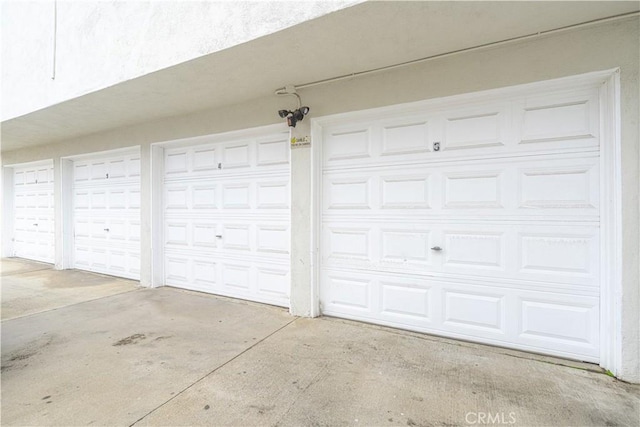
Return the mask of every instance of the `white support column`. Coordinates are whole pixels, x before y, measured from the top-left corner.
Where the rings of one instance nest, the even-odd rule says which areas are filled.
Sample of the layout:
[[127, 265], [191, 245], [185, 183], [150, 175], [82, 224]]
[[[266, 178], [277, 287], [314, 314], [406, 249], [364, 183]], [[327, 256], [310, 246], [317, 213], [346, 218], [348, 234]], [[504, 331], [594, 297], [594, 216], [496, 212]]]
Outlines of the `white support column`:
[[62, 158], [54, 159], [54, 197], [55, 209], [54, 213], [55, 221], [55, 243], [56, 247], [55, 264], [55, 269], [60, 270], [73, 268], [73, 241], [74, 237], [73, 222], [73, 160]]
[[298, 123], [296, 128], [291, 129], [290, 138], [304, 141], [300, 145], [292, 144], [290, 161], [291, 165], [291, 254], [290, 262], [291, 278], [290, 311], [293, 315], [309, 317], [315, 315], [312, 307], [311, 258], [311, 203], [312, 199], [311, 178], [311, 146], [307, 143], [311, 139], [309, 121]]
[[152, 231], [153, 215], [154, 211], [152, 203], [153, 198], [154, 178], [152, 175], [152, 153], [150, 145], [145, 144], [140, 147], [140, 193], [141, 197], [140, 204], [140, 245], [140, 285], [147, 287], [152, 287], [153, 267], [153, 256], [154, 244]]
[[[157, 287], [164, 286], [164, 269], [163, 206], [164, 154], [164, 147], [157, 145], [151, 145], [149, 154], [150, 158], [150, 182], [148, 190], [151, 195], [149, 203], [150, 203], [151, 209], [147, 217], [150, 218], [149, 243], [151, 250], [151, 261], [149, 266], [150, 280], [149, 284], [141, 282], [141, 284], [152, 287]], [[145, 148], [142, 155], [146, 155], [147, 151]]]
[[4, 167], [2, 171], [2, 175], [0, 188], [2, 204], [0, 211], [2, 230], [2, 234], [1, 239], [2, 243], [1, 252], [1, 257], [9, 257], [13, 255], [13, 223], [14, 209], [13, 205], [14, 199], [13, 195], [14, 185], [14, 171], [12, 167]]

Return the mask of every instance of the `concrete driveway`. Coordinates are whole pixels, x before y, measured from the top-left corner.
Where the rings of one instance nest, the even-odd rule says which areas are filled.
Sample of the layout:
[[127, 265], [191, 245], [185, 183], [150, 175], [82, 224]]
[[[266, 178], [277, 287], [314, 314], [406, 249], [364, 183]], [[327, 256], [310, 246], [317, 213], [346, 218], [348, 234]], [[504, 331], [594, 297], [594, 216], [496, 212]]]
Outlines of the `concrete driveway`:
[[[42, 268], [34, 279], [33, 270], [3, 276], [3, 313], [19, 300], [23, 314], [2, 321], [2, 425], [291, 425], [409, 426], [510, 424], [515, 425], [640, 425], [640, 387], [614, 380], [595, 366], [329, 318], [309, 319], [291, 317], [284, 309], [169, 288], [141, 289], [128, 280], [126, 287], [116, 279], [74, 271], [66, 286], [45, 287], [35, 278], [50, 275], [47, 280], [58, 283], [65, 273]], [[17, 279], [23, 287], [32, 282], [40, 309], [30, 314], [23, 300], [10, 295]], [[43, 309], [42, 300], [56, 300], [52, 307]], [[59, 306], [59, 300], [69, 296], [70, 305]], [[95, 285], [75, 286], [75, 280], [85, 284], [95, 280]], [[71, 287], [78, 292], [60, 294]]]

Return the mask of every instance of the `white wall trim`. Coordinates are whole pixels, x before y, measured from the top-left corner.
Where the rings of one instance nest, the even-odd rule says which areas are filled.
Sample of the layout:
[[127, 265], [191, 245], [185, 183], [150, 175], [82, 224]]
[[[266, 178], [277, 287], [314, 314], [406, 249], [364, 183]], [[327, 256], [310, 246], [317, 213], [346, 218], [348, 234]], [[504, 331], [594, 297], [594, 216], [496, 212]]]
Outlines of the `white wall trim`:
[[622, 263], [621, 160], [620, 115], [620, 89], [619, 68], [521, 85], [389, 106], [326, 116], [312, 119], [312, 189], [313, 193], [312, 230], [312, 270], [311, 274], [314, 315], [321, 315], [319, 292], [321, 232], [322, 154], [323, 128], [329, 125], [340, 123], [353, 123], [400, 112], [408, 114], [428, 108], [432, 112], [444, 107], [450, 108], [459, 104], [472, 105], [493, 97], [510, 98], [538, 91], [561, 91], [567, 88], [592, 87], [600, 85], [601, 200], [601, 277], [600, 300], [601, 309], [600, 336], [600, 366], [611, 371], [615, 376], [620, 372], [621, 364], [621, 270]]
[[601, 177], [601, 250], [600, 257], [601, 261], [600, 324], [600, 336], [601, 344], [600, 365], [618, 377], [621, 369], [622, 321], [621, 316], [622, 310], [622, 195], [621, 140], [620, 105], [620, 69], [611, 72], [600, 88], [600, 105]]

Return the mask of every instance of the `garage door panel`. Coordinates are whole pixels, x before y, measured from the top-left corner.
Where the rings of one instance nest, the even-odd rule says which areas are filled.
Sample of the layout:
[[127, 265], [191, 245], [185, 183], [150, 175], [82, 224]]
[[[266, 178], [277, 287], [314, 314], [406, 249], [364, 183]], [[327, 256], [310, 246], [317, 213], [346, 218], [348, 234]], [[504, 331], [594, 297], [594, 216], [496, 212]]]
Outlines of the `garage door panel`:
[[443, 299], [442, 302], [444, 314], [442, 321], [444, 326], [450, 326], [457, 329], [466, 330], [470, 329], [475, 330], [481, 329], [482, 331], [503, 335], [505, 334], [505, 302], [506, 298], [505, 295], [486, 293], [473, 292], [446, 288], [442, 290]]
[[380, 208], [385, 209], [396, 209], [400, 208], [411, 209], [426, 209], [430, 208], [430, 179], [429, 175], [424, 173], [413, 175], [397, 175], [393, 176], [384, 175], [380, 177], [381, 194], [380, 199]]
[[549, 301], [521, 298], [521, 326], [520, 335], [523, 339], [532, 341], [559, 342], [569, 345], [583, 345], [591, 347], [595, 347], [597, 324], [597, 308], [593, 300], [589, 301], [585, 300], [581, 305], [577, 300], [567, 301]]
[[233, 169], [242, 168], [247, 168], [251, 167], [251, 158], [254, 144], [250, 141], [237, 142], [226, 144], [222, 147], [223, 159], [223, 167], [226, 169], [235, 168]]
[[282, 165], [286, 165], [289, 161], [289, 146], [287, 138], [280, 137], [274, 138], [272, 137], [257, 141], [257, 166]]
[[135, 279], [139, 278], [140, 270], [140, 187], [140, 158], [138, 154], [128, 153], [118, 154], [96, 154], [94, 158], [78, 159], [73, 162], [74, 178], [73, 198], [74, 220], [74, 267], [105, 274]]
[[290, 190], [288, 180], [266, 180], [257, 183], [257, 198], [256, 207], [259, 209], [289, 209], [289, 200]]
[[443, 270], [458, 271], [466, 270], [478, 274], [483, 274], [489, 270], [492, 276], [497, 272], [507, 272], [507, 237], [506, 232], [494, 231], [486, 231], [485, 226], [467, 230], [448, 230], [444, 232], [443, 241]]
[[74, 176], [73, 178], [75, 187], [79, 187], [85, 184], [94, 186], [102, 184], [106, 185], [110, 185], [120, 180], [126, 180], [135, 181], [140, 175], [140, 157], [136, 154], [115, 154], [111, 156], [99, 155], [93, 159], [79, 160], [75, 160], [73, 166]]
[[285, 225], [280, 225], [258, 224], [256, 227], [257, 236], [256, 240], [257, 252], [289, 255], [290, 238], [290, 228]]
[[380, 155], [385, 156], [397, 156], [403, 154], [416, 154], [430, 152], [429, 135], [429, 124], [426, 118], [422, 117], [416, 117], [408, 120], [405, 118], [388, 122], [381, 123], [381, 140]]
[[290, 282], [289, 269], [289, 209], [290, 203], [288, 134], [283, 132], [250, 138], [207, 143], [190, 146], [165, 149], [164, 207], [165, 267], [166, 284], [234, 297], [287, 306]]
[[222, 207], [226, 209], [250, 209], [251, 207], [252, 192], [251, 183], [230, 183], [228, 184], [223, 184], [222, 193]]
[[54, 263], [55, 249], [53, 170], [52, 161], [45, 164], [17, 167], [13, 168], [14, 181], [13, 192], [13, 230], [12, 234], [13, 244], [13, 256], [51, 263]]
[[442, 206], [448, 209], [468, 209], [489, 208], [498, 209], [505, 208], [505, 200], [504, 171], [487, 170], [471, 172], [467, 170], [466, 172], [457, 172], [443, 173], [444, 188]]
[[394, 321], [405, 322], [409, 324], [418, 325], [430, 324], [434, 314], [433, 303], [433, 292], [430, 286], [426, 286], [424, 281], [413, 281], [406, 279], [398, 279], [394, 280], [380, 280], [380, 313], [381, 317]]
[[339, 312], [360, 314], [365, 313], [370, 313], [373, 311], [372, 290], [372, 279], [365, 276], [352, 273], [338, 272], [330, 272], [324, 274], [323, 281], [324, 295], [322, 308], [324, 313]]
[[195, 185], [191, 188], [192, 202], [193, 209], [216, 209], [218, 205], [216, 197], [218, 189], [218, 185], [211, 183], [212, 184]]
[[442, 150], [458, 150], [462, 152], [480, 148], [493, 147], [502, 147], [508, 144], [507, 124], [510, 117], [504, 105], [486, 106], [453, 111], [444, 115], [444, 127], [442, 137]]
[[322, 313], [450, 336], [593, 361], [598, 359], [598, 327], [600, 244], [600, 197], [598, 88], [571, 88], [553, 93], [521, 93], [505, 98], [446, 106], [431, 110], [386, 109], [367, 115], [366, 111], [342, 122], [335, 118], [323, 127], [320, 296]]
[[549, 161], [537, 166], [522, 167], [518, 169], [519, 199], [519, 208], [524, 209], [530, 208], [551, 210], [556, 209], [579, 210], [589, 211], [597, 216], [599, 205], [599, 170], [597, 158], [580, 159], [555, 161]]
[[356, 127], [348, 127], [338, 128], [327, 133], [323, 141], [323, 154], [325, 164], [330, 164], [349, 161], [349, 164], [358, 164], [367, 163], [363, 161], [355, 162], [355, 159], [370, 159], [372, 155], [371, 128], [368, 126], [358, 126]]
[[598, 262], [599, 256], [599, 237], [598, 230], [578, 229], [572, 232], [566, 229], [557, 230], [558, 227], [545, 228], [537, 228], [519, 233], [518, 237], [519, 249], [519, 270], [523, 277], [531, 276], [546, 277], [553, 276], [558, 281], [567, 281], [583, 283], [597, 283], [599, 274]]
[[599, 125], [598, 112], [598, 92], [593, 90], [578, 90], [561, 93], [532, 96], [525, 99], [519, 113], [521, 117], [520, 143], [543, 142], [553, 140], [558, 142], [570, 139], [597, 139]]

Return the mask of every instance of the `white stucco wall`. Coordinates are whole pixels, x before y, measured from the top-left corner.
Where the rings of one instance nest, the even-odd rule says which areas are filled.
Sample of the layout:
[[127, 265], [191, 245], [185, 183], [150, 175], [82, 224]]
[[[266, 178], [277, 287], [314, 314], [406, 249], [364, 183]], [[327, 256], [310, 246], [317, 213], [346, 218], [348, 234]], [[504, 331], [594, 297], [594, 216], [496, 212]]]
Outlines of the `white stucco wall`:
[[[640, 287], [637, 279], [640, 269], [640, 172], [639, 131], [638, 127], [640, 83], [639, 23], [636, 17], [621, 21], [598, 25], [436, 60], [391, 71], [314, 87], [301, 91], [306, 104], [312, 108], [309, 118], [332, 114], [514, 85], [620, 67], [621, 95], [622, 183], [622, 217], [623, 234], [621, 315], [622, 347], [619, 377], [628, 381], [640, 382]], [[150, 143], [279, 123], [276, 111], [282, 107], [283, 99], [271, 96], [241, 104], [113, 130], [57, 144], [3, 153], [3, 165], [52, 158], [57, 161], [60, 157], [140, 144], [142, 156], [142, 284], [151, 284], [151, 247], [153, 231], [151, 227], [151, 178]], [[311, 248], [310, 223], [312, 198], [308, 197], [311, 163], [308, 148], [296, 148], [292, 168], [292, 180], [301, 184], [294, 187], [296, 202], [292, 229], [301, 231], [292, 235], [292, 259], [309, 260]], [[312, 267], [307, 263], [292, 267], [292, 306], [295, 313], [306, 314], [311, 310], [308, 289]]]
[[[53, 0], [29, 1], [6, 0], [0, 3], [1, 52], [2, 64], [1, 119], [6, 120], [191, 59], [228, 48], [340, 9], [358, 2], [341, 0], [321, 1], [304, 1], [304, 8], [293, 2], [281, 1], [88, 1], [58, 0], [56, 5]], [[54, 80], [54, 11], [57, 7], [55, 70]]]

